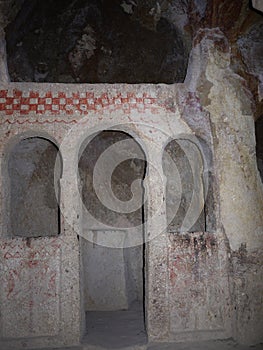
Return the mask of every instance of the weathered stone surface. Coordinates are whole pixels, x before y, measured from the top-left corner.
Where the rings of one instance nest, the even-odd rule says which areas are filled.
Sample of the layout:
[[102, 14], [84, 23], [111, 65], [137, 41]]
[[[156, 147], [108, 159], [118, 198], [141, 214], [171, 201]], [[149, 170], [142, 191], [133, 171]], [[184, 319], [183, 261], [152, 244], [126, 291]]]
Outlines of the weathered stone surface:
[[[82, 242], [82, 253], [84, 277], [85, 305], [85, 310], [88, 311], [104, 310], [102, 311], [117, 310], [127, 310], [129, 307], [129, 298], [126, 281], [128, 282], [128, 276], [125, 274], [128, 268], [125, 264], [124, 249], [118, 248], [115, 249], [103, 246], [102, 245], [106, 235], [108, 236], [113, 233], [110, 231], [93, 231], [93, 234], [96, 235], [95, 241], [98, 244], [91, 243], [84, 240]], [[122, 238], [125, 239], [125, 232]], [[142, 258], [139, 254], [138, 259]], [[117, 242], [124, 244], [124, 242]]]
[[[59, 328], [63, 330], [61, 334], [64, 344], [70, 345], [75, 343], [83, 324], [83, 314], [85, 310], [83, 303], [82, 288], [83, 280], [82, 276], [83, 272], [79, 270], [79, 248], [76, 236], [73, 232], [81, 234], [82, 224], [80, 214], [81, 204], [77, 179], [78, 158], [82, 143], [89, 134], [105, 128], [105, 122], [108, 127], [136, 135], [136, 139], [145, 151], [148, 156], [151, 151], [151, 169], [146, 180], [149, 209], [148, 239], [158, 238], [147, 246], [147, 261], [145, 265], [145, 272], [147, 280], [146, 292], [147, 296], [147, 325], [149, 337], [156, 339], [168, 339], [169, 317], [166, 298], [168, 269], [167, 264], [167, 256], [165, 252], [166, 242], [166, 234], [158, 236], [166, 224], [165, 202], [162, 196], [163, 186], [159, 173], [162, 161], [163, 149], [169, 138], [181, 134], [194, 136], [192, 131], [181, 118], [175, 104], [171, 112], [171, 97], [178, 94], [180, 86], [167, 88], [166, 92], [162, 91], [159, 86], [100, 85], [82, 86], [76, 90], [74, 86], [46, 85], [35, 85], [32, 91], [32, 85], [10, 84], [1, 89], [2, 106], [1, 116], [3, 116], [1, 134], [4, 141], [1, 146], [4, 156], [7, 151], [5, 147], [15, 136], [27, 131], [29, 137], [49, 135], [56, 142], [60, 141], [60, 149], [63, 161], [63, 176], [60, 182], [61, 192], [62, 231], [60, 237], [64, 251], [61, 254], [60, 267], [61, 287], [60, 302], [61, 318], [59, 318]], [[29, 337], [25, 342], [24, 347], [44, 346], [54, 344], [61, 345], [61, 337], [47, 337], [34, 339]], [[7, 347], [13, 348], [22, 341], [9, 340]], [[2, 236], [8, 236], [9, 232], [2, 221]], [[173, 115], [172, 123], [165, 122]], [[162, 211], [158, 212], [161, 198]], [[157, 159], [154, 150], [158, 150], [159, 154]], [[3, 206], [7, 198], [3, 197], [2, 202]], [[159, 113], [164, 114], [162, 118], [157, 117]], [[72, 109], [65, 109], [65, 103]], [[68, 314], [68, 322], [64, 318]], [[39, 105], [45, 109], [38, 109]], [[156, 269], [157, 264], [161, 265]]]
[[[8, 38], [8, 51], [9, 71], [13, 80], [24, 81], [85, 82], [178, 82], [184, 80], [188, 57], [193, 40], [200, 29], [219, 28], [228, 39], [231, 47], [231, 62], [233, 70], [245, 78], [248, 85], [254, 96], [254, 101], [257, 110], [256, 117], [262, 114], [262, 102], [259, 107], [262, 92], [262, 76], [254, 68], [254, 62], [260, 62], [262, 54], [255, 43], [244, 52], [249, 33], [260, 37], [258, 30], [263, 18], [259, 13], [248, 6], [247, 0], [237, 0], [229, 2], [228, 0], [171, 0], [158, 2], [141, 0], [130, 2], [115, 0], [109, 7], [105, 0], [99, 5], [96, 1], [82, 2], [59, 2], [55, 3], [7, 0], [1, 2], [2, 29], [11, 21]], [[6, 58], [4, 57], [1, 70], [3, 77], [9, 77], [6, 73]], [[20, 9], [19, 15], [14, 22], [14, 18]]]
[[[210, 114], [214, 146], [214, 153], [219, 190], [218, 197], [220, 204], [220, 222], [230, 245], [231, 263], [234, 268], [229, 270], [230, 284], [230, 294], [234, 301], [234, 313], [232, 313], [233, 333], [235, 338], [242, 343], [250, 344], [262, 342], [262, 334], [259, 324], [261, 324], [263, 307], [260, 295], [262, 290], [261, 277], [263, 229], [262, 215], [263, 205], [263, 197], [262, 184], [256, 164], [255, 149], [254, 123], [251, 105], [253, 98], [246, 86], [244, 79], [234, 73], [230, 66], [230, 54], [226, 38], [216, 30], [212, 36], [208, 30], [193, 50], [191, 61], [195, 69], [195, 75], [189, 74], [189, 87], [197, 90], [205, 102], [205, 108]], [[211, 40], [213, 35], [216, 36], [217, 40]], [[255, 326], [251, 325], [255, 319]]]
[[[60, 233], [59, 216], [59, 209], [56, 196], [59, 192], [59, 181], [62, 171], [62, 166], [58, 151], [55, 145], [48, 140], [39, 138], [32, 138], [19, 141], [14, 145], [7, 157], [7, 175], [9, 179], [9, 186], [8, 190], [11, 194], [9, 204], [7, 209], [12, 219], [8, 224], [12, 236], [32, 237], [51, 236], [55, 236]], [[57, 171], [54, 169], [57, 163]]]
[[[140, 83], [144, 82], [153, 83], [163, 82], [167, 83], [182, 82], [186, 71], [188, 51], [181, 34], [174, 25], [158, 14], [158, 4], [133, 6], [135, 13], [131, 14], [122, 7], [124, 2], [117, 0], [110, 3], [106, 1], [99, 2], [92, 0], [84, 2], [69, 1], [65, 2], [55, 2], [49, 0], [44, 3], [40, 1], [34, 2], [26, 1], [15, 20], [6, 28], [9, 73], [12, 81], [79, 82]], [[148, 19], [156, 21], [153, 25], [148, 24]]]
[[163, 168], [167, 179], [166, 188], [166, 204], [168, 231], [171, 232], [194, 232], [205, 231], [206, 221], [204, 210], [205, 195], [203, 174], [204, 169], [202, 156], [196, 145], [186, 140], [181, 140], [179, 141], [172, 141], [166, 146], [163, 158]]
[[177, 341], [192, 340], [201, 339], [209, 337], [214, 338], [227, 338], [231, 336], [231, 303], [230, 286], [228, 280], [228, 259], [223, 235], [218, 232], [216, 235], [199, 232], [201, 233], [183, 234], [170, 234], [169, 239], [169, 288], [170, 331]]
[[240, 38], [237, 42], [244, 68], [240, 70], [240, 74], [248, 81], [248, 86], [254, 97], [254, 118], [255, 120], [260, 117], [263, 113], [263, 70], [261, 60], [263, 53], [263, 42], [262, 38], [263, 34], [263, 22], [258, 22], [260, 23], [254, 25], [246, 34]]
[[257, 344], [261, 341], [262, 343], [262, 316], [263, 312], [262, 297], [262, 288], [263, 272], [262, 263], [263, 259], [262, 252], [262, 248], [260, 247], [252, 253], [248, 253], [245, 245], [242, 245], [239, 250], [232, 253], [233, 275], [233, 293], [235, 297], [234, 306], [236, 323], [234, 326], [235, 337], [241, 343], [249, 345], [253, 344]]
[[[7, 243], [1, 242], [1, 270], [5, 273], [5, 277], [1, 286], [1, 313], [5, 315], [2, 319], [2, 332], [1, 336], [4, 338], [20, 338], [50, 336], [56, 336], [59, 332], [59, 302], [60, 258], [61, 243], [56, 239], [51, 240], [43, 239], [34, 240], [30, 239], [19, 240], [15, 239]], [[42, 315], [40, 320], [38, 315]]]
[[[233, 250], [237, 250], [242, 243], [247, 243], [247, 247], [250, 252], [262, 243], [262, 235], [261, 231], [263, 226], [261, 212], [263, 205], [262, 186], [256, 166], [255, 147], [254, 124], [251, 106], [252, 96], [244, 84], [244, 80], [233, 72], [230, 67], [230, 55], [227, 48], [227, 42], [223, 35], [217, 32], [213, 32], [218, 38], [216, 46], [211, 38], [209, 30], [200, 43], [195, 48], [192, 55], [193, 65], [198, 72], [198, 62], [203, 62], [199, 74], [193, 75], [189, 81], [190, 88], [201, 87], [200, 95], [206, 95], [209, 99], [205, 108], [209, 111], [213, 130], [215, 153], [220, 190], [221, 220], [230, 241], [230, 245]], [[206, 79], [209, 83], [206, 90], [203, 89]], [[244, 188], [241, 193], [239, 188]], [[239, 215], [242, 210], [242, 216]]]
[[263, 5], [261, 0], [252, 0], [253, 7], [258, 10], [262, 12], [263, 12]]
[[6, 49], [5, 35], [4, 32], [2, 28], [0, 28], [0, 81], [5, 83], [6, 82], [10, 81], [9, 76], [7, 64]]
[[1, 285], [1, 334], [0, 347], [8, 350], [15, 349], [49, 346], [62, 346], [66, 344], [77, 344], [80, 336], [79, 311], [79, 305], [78, 254], [76, 240], [72, 237], [61, 238], [19, 239], [5, 240], [1, 239], [1, 259], [0, 263], [2, 284]]
[[[241, 343], [254, 344], [262, 341], [261, 321], [262, 317], [262, 279], [261, 274], [262, 256], [262, 220], [263, 198], [262, 185], [256, 165], [253, 110], [253, 97], [244, 79], [233, 70], [229, 42], [219, 29], [204, 29], [196, 36], [186, 83], [171, 86], [161, 85], [96, 85], [2, 84], [0, 92], [1, 154], [5, 155], [7, 145], [16, 137], [25, 132], [35, 136], [51, 135], [60, 145], [63, 162], [63, 176], [60, 182], [61, 190], [62, 232], [57, 239], [61, 244], [60, 254], [56, 251], [42, 261], [52, 264], [59, 275], [60, 295], [52, 304], [55, 311], [58, 303], [60, 312], [53, 315], [35, 304], [36, 309], [29, 316], [24, 306], [22, 312], [27, 323], [36, 315], [42, 323], [42, 316], [52, 319], [52, 328], [61, 330], [58, 336], [53, 337], [49, 326], [41, 328], [51, 335], [39, 338], [29, 334], [26, 339], [0, 339], [5, 349], [73, 345], [78, 343], [83, 326], [85, 311], [83, 293], [83, 270], [79, 263], [80, 244], [76, 236], [83, 234], [82, 209], [77, 170], [82, 142], [90, 135], [109, 128], [123, 131], [135, 137], [144, 151], [148, 162], [144, 188], [147, 196], [145, 238], [147, 242], [145, 249], [145, 320], [150, 341], [179, 341], [189, 339], [227, 338], [233, 337]], [[169, 237], [167, 233], [166, 196], [165, 186], [169, 182], [163, 175], [162, 158], [165, 147], [171, 139], [186, 139], [190, 142], [201, 137], [200, 154], [209, 158], [209, 171], [213, 180], [210, 213], [214, 211], [215, 225], [213, 233], [201, 232], [176, 234]], [[1, 235], [5, 248], [10, 240], [10, 235], [3, 219], [3, 210], [1, 210]], [[6, 333], [14, 334], [10, 322], [14, 316], [1, 313], [1, 328], [4, 323]], [[6, 302], [9, 311], [15, 315], [17, 311], [16, 306], [23, 296], [13, 295], [13, 303]], [[6, 265], [4, 258], [1, 266], [6, 266], [5, 287], [9, 287], [6, 277], [13, 273], [13, 265]], [[26, 264], [34, 263], [34, 259], [29, 259], [28, 246], [23, 249]], [[26, 290], [29, 277], [22, 274], [21, 289]], [[34, 265], [33, 276], [38, 283], [42, 264], [39, 269]], [[5, 207], [7, 194], [1, 191], [1, 208]], [[38, 240], [36, 239], [29, 254], [35, 254]], [[24, 245], [31, 241], [20, 238], [17, 242]], [[43, 300], [42, 290], [37, 293], [37, 299]], [[199, 12], [203, 17], [205, 9], [199, 5]], [[52, 238], [44, 238], [47, 246]], [[10, 252], [15, 256], [17, 248]], [[20, 271], [17, 261], [14, 265]], [[37, 329], [36, 333], [40, 334], [42, 329]], [[158, 10], [154, 19], [158, 20]]]
[[0, 3], [0, 27], [4, 28], [9, 22], [13, 20], [20, 9], [24, 2], [24, 0], [1, 0]]

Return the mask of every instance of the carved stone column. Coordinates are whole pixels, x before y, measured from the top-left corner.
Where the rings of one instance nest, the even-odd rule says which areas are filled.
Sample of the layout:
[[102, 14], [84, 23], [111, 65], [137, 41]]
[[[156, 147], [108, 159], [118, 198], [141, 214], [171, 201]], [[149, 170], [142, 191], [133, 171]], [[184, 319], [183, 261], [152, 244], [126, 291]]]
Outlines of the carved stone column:
[[163, 173], [162, 163], [163, 149], [162, 144], [153, 146], [151, 143], [148, 148], [147, 169], [147, 174], [144, 183], [145, 193], [147, 201], [146, 204], [146, 223], [145, 227], [146, 255], [146, 277], [146, 298], [145, 302], [146, 308], [146, 324], [148, 335], [150, 341], [158, 341], [167, 340], [169, 331], [168, 292], [168, 284], [167, 247], [166, 218], [166, 204], [165, 199], [166, 179]]

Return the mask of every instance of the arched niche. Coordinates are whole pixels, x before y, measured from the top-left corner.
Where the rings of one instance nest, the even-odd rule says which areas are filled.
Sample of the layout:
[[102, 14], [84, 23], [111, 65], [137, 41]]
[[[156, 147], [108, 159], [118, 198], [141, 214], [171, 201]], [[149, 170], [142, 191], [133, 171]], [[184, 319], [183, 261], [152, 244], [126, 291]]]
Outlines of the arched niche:
[[[142, 207], [138, 207], [138, 209], [130, 212], [122, 212], [122, 205], [131, 199], [133, 195], [131, 186], [134, 181], [139, 179], [142, 180], [145, 174], [145, 155], [139, 144], [128, 134], [124, 132], [107, 130], [100, 132], [94, 137], [90, 141], [83, 150], [81, 147], [81, 154], [79, 160], [79, 176], [81, 185], [82, 201], [89, 214], [95, 219], [93, 225], [97, 225], [101, 224], [117, 228], [123, 229], [139, 225], [141, 223]], [[107, 204], [107, 199], [105, 199], [105, 203], [99, 198], [93, 185], [96, 179], [92, 176], [100, 176], [99, 182], [104, 184], [108, 176], [111, 176], [109, 184], [111, 184], [111, 189], [104, 187], [105, 194], [114, 201], [113, 195], [119, 202], [112, 204], [112, 211]], [[116, 166], [111, 174], [110, 168], [114, 162]], [[90, 228], [91, 221], [87, 224]], [[95, 175], [94, 170], [98, 172]], [[124, 157], [125, 160], [121, 161]]]
[[[96, 326], [99, 318], [101, 326], [109, 329], [114, 324], [129, 329], [129, 318], [131, 314], [137, 319], [136, 330], [144, 331], [144, 318], [143, 314], [144, 294], [144, 234], [142, 225], [144, 221], [143, 196], [143, 190], [142, 181], [145, 175], [146, 167], [146, 157], [141, 147], [134, 138], [125, 132], [114, 130], [105, 130], [97, 133], [83, 143], [80, 149], [78, 168], [79, 172], [79, 185], [82, 202], [82, 234], [80, 238], [81, 264], [82, 312], [85, 322], [83, 333], [85, 336], [83, 341], [89, 343], [95, 341], [96, 345], [105, 345], [99, 341], [110, 341], [110, 339], [93, 339], [93, 330]], [[129, 209], [126, 204], [135, 198], [136, 206]], [[131, 228], [134, 236], [128, 234]], [[137, 341], [142, 341], [140, 336]]]
[[38, 136], [24, 136], [14, 144], [7, 154], [6, 165], [6, 173], [8, 177], [6, 199], [6, 207], [7, 225], [8, 234], [12, 236], [29, 237], [57, 236], [60, 232], [60, 219], [59, 198], [60, 194], [59, 185], [59, 180], [62, 170], [62, 160], [57, 146], [47, 138]]
[[176, 233], [177, 232], [199, 232], [206, 231], [205, 197], [206, 193], [206, 182], [204, 178], [204, 167], [202, 154], [195, 143], [190, 140], [184, 139], [178, 140], [170, 140], [164, 149], [163, 158], [163, 167], [164, 173], [167, 179], [166, 188], [166, 204], [167, 226], [168, 232]]

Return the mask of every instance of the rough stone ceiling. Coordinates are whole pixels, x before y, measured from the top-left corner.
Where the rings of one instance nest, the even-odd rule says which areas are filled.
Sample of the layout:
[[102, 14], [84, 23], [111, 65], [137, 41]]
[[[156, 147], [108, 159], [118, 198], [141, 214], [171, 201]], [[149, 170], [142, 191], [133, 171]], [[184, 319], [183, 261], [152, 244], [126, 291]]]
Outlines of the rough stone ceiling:
[[[251, 10], [252, 7], [249, 0], [233, 0], [231, 1], [225, 0], [162, 0], [158, 1], [152, 0], [112, 0], [110, 6], [118, 3], [127, 12], [132, 11], [132, 17], [142, 21], [144, 25], [151, 27], [155, 25], [162, 17], [168, 18], [171, 22], [176, 22], [177, 27], [182, 30], [183, 28], [193, 33], [201, 27], [218, 27], [230, 37], [234, 37], [239, 34], [237, 30], [245, 30], [256, 21], [260, 21], [260, 15]], [[2, 0], [0, 3], [0, 23], [1, 27], [5, 28], [7, 24], [11, 22], [27, 1], [25, 0]], [[77, 1], [61, 1], [57, 0], [56, 4], [62, 3], [66, 4], [70, 2], [77, 3]], [[37, 4], [38, 0], [33, 0], [29, 3], [31, 8]], [[260, 9], [260, 2], [254, 0], [254, 5]], [[83, 6], [90, 1], [82, 1]], [[103, 3], [103, 0], [99, 1], [95, 1], [95, 3]], [[29, 11], [29, 4], [27, 5]]]
[[1, 1], [0, 2], [0, 24], [2, 28], [5, 28], [7, 24], [13, 20], [18, 12], [21, 8], [23, 4], [24, 0], [3, 0]]
[[26, 0], [15, 20], [7, 27], [6, 31], [9, 72], [13, 81], [85, 82], [114, 83], [118, 82], [135, 83], [155, 83], [162, 82], [166, 83], [183, 82], [186, 72], [189, 47], [183, 38], [182, 33], [174, 24], [162, 15], [161, 5], [153, 1], [143, 6], [139, 3], [129, 3], [119, 0], [109, 2], [92, 0], [87, 1], [77, 0], [56, 1], [55, 6], [51, 0], [44, 1], [34, 1]]
[[[97, 59], [94, 40], [98, 40], [96, 29], [82, 21], [86, 14], [85, 10], [89, 6], [101, 7], [104, 18], [111, 18], [109, 14], [117, 11], [129, 21], [129, 26], [139, 27], [135, 43], [138, 47], [137, 53], [135, 44], [134, 57], [127, 49], [126, 56], [131, 57], [129, 62], [121, 60], [117, 63], [124, 67], [123, 72], [130, 65], [126, 78], [135, 70], [132, 61], [136, 62], [135, 68], [139, 65], [136, 60], [139, 52], [145, 47], [153, 54], [148, 57], [143, 56], [143, 71], [146, 71], [145, 67], [153, 66], [153, 72], [162, 67], [164, 73], [155, 76], [152, 82], [164, 81], [168, 83], [179, 82], [183, 80], [187, 63], [187, 59], [193, 39], [198, 31], [203, 28], [219, 28], [229, 40], [231, 48], [233, 70], [245, 79], [255, 98], [256, 106], [256, 118], [262, 114], [263, 82], [263, 68], [261, 63], [263, 55], [263, 15], [252, 8], [252, 1], [246, 0], [143, 0], [112, 0], [110, 3], [104, 0], [66, 0], [60, 1], [18, 0], [1, 0], [0, 5], [0, 25], [5, 29], [10, 22], [7, 37], [19, 51], [23, 42], [20, 37], [18, 41], [12, 36], [15, 26], [17, 31], [28, 25], [27, 19], [35, 16], [34, 8], [38, 9], [41, 3], [42, 8], [55, 12], [59, 7], [63, 6], [68, 10], [63, 13], [62, 18], [68, 20], [67, 24], [72, 28], [71, 47], [68, 47], [67, 58], [69, 62], [69, 69], [73, 72], [69, 81], [96, 82], [111, 81], [122, 82], [118, 74], [105, 74], [105, 79], [98, 74], [94, 76], [87, 74], [87, 68], [89, 64], [93, 65], [92, 60]], [[114, 53], [111, 47], [100, 45], [101, 65], [100, 72], [105, 72], [117, 62], [118, 50]], [[32, 71], [30, 81], [40, 79], [47, 69], [46, 62], [38, 67], [40, 75], [32, 78]], [[149, 71], [149, 75], [134, 77], [135, 82], [151, 82], [152, 75]], [[166, 56], [162, 57], [160, 43], [167, 45]], [[118, 36], [118, 28], [112, 34], [112, 43]], [[253, 4], [257, 9], [261, 2], [253, 0]], [[140, 43], [141, 32], [145, 33], [144, 42]], [[73, 24], [74, 20], [78, 24], [78, 28], [74, 31]], [[100, 34], [110, 28], [102, 26]], [[83, 48], [86, 44], [88, 49], [83, 56]], [[69, 75], [63, 78], [63, 72], [61, 81], [67, 81]], [[33, 35], [41, 36], [41, 27], [40, 32]], [[75, 15], [70, 18], [69, 11]], [[132, 40], [132, 35], [129, 35], [128, 40]], [[9, 43], [11, 52], [13, 45]], [[92, 13], [89, 19], [92, 23]], [[123, 82], [130, 82], [125, 78]], [[156, 46], [158, 51], [153, 52]], [[171, 46], [166, 43], [173, 42]], [[125, 36], [129, 29], [126, 28]], [[123, 46], [121, 40], [119, 46]], [[37, 20], [41, 19], [38, 14]], [[92, 50], [96, 53], [93, 56]], [[62, 39], [64, 34], [62, 29]]]

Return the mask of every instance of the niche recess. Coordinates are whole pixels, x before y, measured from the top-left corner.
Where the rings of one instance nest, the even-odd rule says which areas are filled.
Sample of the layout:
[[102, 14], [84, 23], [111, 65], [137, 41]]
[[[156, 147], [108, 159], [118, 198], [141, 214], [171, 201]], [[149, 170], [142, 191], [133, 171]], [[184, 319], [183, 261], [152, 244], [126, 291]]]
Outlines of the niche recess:
[[7, 53], [8, 67], [11, 81], [59, 82], [64, 83], [176, 83], [184, 82], [188, 61], [189, 45], [179, 30], [169, 20], [165, 2], [143, 1], [138, 3], [131, 1], [115, 0], [111, 1], [103, 0], [45, 0], [25, 0], [19, 13], [6, 29]]
[[9, 154], [8, 161], [9, 188], [8, 191], [9, 221], [9, 231], [14, 236], [29, 237], [54, 236], [60, 234], [60, 214], [56, 192], [59, 197], [58, 183], [61, 173], [62, 165], [60, 157], [57, 157], [59, 153], [58, 148], [50, 141], [46, 139], [38, 137], [32, 137], [23, 139], [14, 146]]
[[201, 154], [197, 147], [194, 143], [187, 140], [172, 140], [167, 145], [164, 151], [163, 162], [164, 173], [167, 179], [166, 192], [166, 200], [168, 231], [170, 232], [202, 232], [206, 231], [205, 204], [203, 174], [203, 164]]

